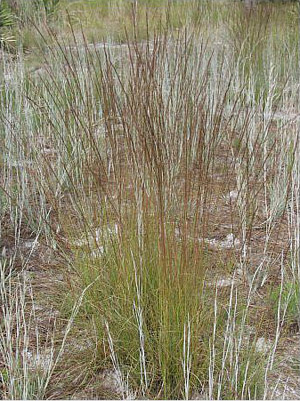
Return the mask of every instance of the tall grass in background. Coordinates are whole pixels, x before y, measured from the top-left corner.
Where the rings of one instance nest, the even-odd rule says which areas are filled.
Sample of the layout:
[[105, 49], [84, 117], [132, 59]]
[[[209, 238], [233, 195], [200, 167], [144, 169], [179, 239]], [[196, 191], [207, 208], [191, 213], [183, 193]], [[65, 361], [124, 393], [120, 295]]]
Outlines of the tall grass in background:
[[[73, 27], [68, 34], [72, 41], [65, 42], [50, 31], [41, 40], [46, 48], [43, 61], [44, 68], [36, 75], [27, 73], [21, 53], [15, 62], [2, 62], [0, 134], [3, 145], [0, 156], [1, 175], [1, 239], [10, 234], [18, 245], [24, 231], [28, 231], [64, 257], [67, 295], [62, 313], [71, 313], [74, 302], [82, 293], [82, 304], [74, 323], [79, 330], [96, 330], [94, 370], [115, 369], [122, 397], [128, 395], [128, 386], [138, 397], [159, 398], [190, 398], [201, 394], [210, 399], [253, 399], [269, 396], [269, 373], [274, 366], [275, 353], [292, 294], [299, 283], [299, 134], [294, 115], [298, 105], [299, 78], [295, 66], [297, 58], [297, 38], [288, 24], [297, 22], [291, 13], [284, 19], [286, 36], [277, 24], [282, 17], [279, 6], [259, 6], [249, 17], [239, 4], [229, 4], [232, 12], [228, 22], [223, 4], [213, 9], [210, 3], [194, 3], [189, 10], [198, 10], [198, 19], [189, 11], [189, 19], [180, 22], [178, 31], [174, 31], [171, 24], [162, 25], [160, 34], [151, 32], [146, 20], [133, 17], [132, 36], [128, 32], [125, 46], [106, 46], [89, 44], [84, 33], [80, 37]], [[256, 338], [262, 330], [252, 305], [259, 289], [270, 281], [274, 267], [281, 278], [276, 304], [276, 328], [271, 349], [261, 353], [256, 347]], [[217, 252], [208, 246], [208, 239], [215, 238], [216, 230], [237, 240]], [[218, 277], [233, 270], [232, 285], [218, 288]], [[283, 222], [287, 225], [283, 246], [275, 247]], [[258, 250], [253, 245], [257, 229], [263, 233]], [[223, 202], [233, 190], [236, 194], [235, 204]], [[213, 23], [214, 31], [202, 26], [206, 17]], [[147, 41], [139, 42], [139, 23]], [[241, 285], [236, 286], [235, 278], [240, 274]], [[12, 388], [6, 398], [17, 396]], [[4, 330], [0, 342], [5, 343], [7, 336]], [[290, 295], [284, 296], [285, 281]], [[253, 335], [248, 332], [250, 326], [255, 326]], [[48, 34], [51, 38], [51, 46], [47, 46]]]

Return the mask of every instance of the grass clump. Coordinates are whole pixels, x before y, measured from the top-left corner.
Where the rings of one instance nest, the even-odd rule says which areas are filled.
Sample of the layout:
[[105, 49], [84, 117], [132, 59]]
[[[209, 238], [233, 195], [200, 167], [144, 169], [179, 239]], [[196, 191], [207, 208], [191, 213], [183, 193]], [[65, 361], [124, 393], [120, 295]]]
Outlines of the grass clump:
[[[59, 286], [67, 296], [58, 317], [67, 329], [59, 347], [53, 338], [51, 362], [38, 392], [24, 390], [25, 397], [57, 398], [57, 391], [76, 398], [79, 390], [94, 380], [102, 383], [105, 372], [118, 381], [108, 389], [120, 397], [134, 393], [139, 397], [158, 398], [256, 399], [270, 396], [270, 378], [276, 367], [277, 347], [280, 343], [285, 321], [295, 314], [296, 299], [299, 295], [294, 285], [285, 284], [283, 272], [288, 257], [295, 282], [298, 274], [299, 226], [299, 130], [297, 125], [298, 77], [294, 67], [297, 54], [294, 15], [282, 13], [282, 5], [261, 3], [247, 11], [243, 3], [181, 2], [133, 2], [113, 1], [69, 2], [61, 0], [57, 6], [59, 19], [40, 2], [40, 12], [29, 8], [33, 3], [22, 3], [20, 48], [15, 58], [5, 53], [5, 62], [1, 63], [0, 122], [2, 146], [0, 150], [0, 232], [2, 261], [12, 260], [14, 274], [27, 269], [37, 269], [37, 302], [45, 298], [45, 270], [50, 277], [49, 285], [57, 295]], [[11, 326], [0, 325], [0, 345], [6, 358], [2, 373], [6, 398], [19, 397], [23, 390], [14, 386], [14, 350], [10, 345]], [[37, 56], [40, 68], [31, 71], [26, 68], [30, 60], [23, 52], [29, 26], [28, 13], [36, 16], [34, 36], [43, 44]], [[16, 304], [11, 307], [7, 295], [1, 301], [8, 316], [19, 316], [22, 327], [28, 326], [22, 315], [28, 286], [22, 294], [15, 293]], [[280, 289], [271, 296], [277, 313], [272, 314], [263, 301], [270, 300], [268, 289], [277, 285], [280, 269], [282, 273]], [[60, 377], [65, 362], [68, 367], [64, 389], [60, 391], [54, 377]], [[29, 369], [18, 352], [17, 375]], [[82, 346], [82, 338], [93, 337], [88, 345]], [[58, 274], [49, 259], [64, 271]], [[19, 300], [21, 315], [15, 314]], [[296, 5], [288, 4], [288, 10], [293, 11]], [[4, 281], [0, 291], [8, 291]]]
[[[151, 217], [147, 216], [144, 221], [142, 238], [138, 239], [137, 228], [133, 226], [134, 219], [125, 225], [126, 229], [119, 234], [119, 238], [112, 239], [103, 252], [102, 256], [93, 261], [86, 258], [81, 261], [77, 272], [81, 278], [81, 284], [85, 286], [98, 278], [88, 293], [86, 299], [87, 317], [92, 318], [99, 330], [99, 340], [107, 342], [107, 329], [113, 341], [114, 349], [122, 369], [130, 374], [130, 383], [133, 388], [139, 388], [143, 394], [172, 398], [182, 398], [186, 374], [192, 388], [197, 386], [197, 379], [191, 373], [201, 371], [201, 362], [205, 357], [206, 349], [199, 339], [207, 320], [203, 317], [208, 315], [208, 311], [204, 309], [202, 293], [203, 287], [202, 281], [207, 261], [204, 253], [189, 243], [184, 251], [176, 243], [171, 227], [167, 231], [165, 239], [167, 243], [167, 254], [163, 254], [159, 233], [159, 229]], [[104, 348], [99, 355], [99, 364], [105, 364]]]
[[284, 321], [289, 325], [299, 325], [299, 299], [300, 301], [299, 285], [294, 281], [286, 281], [283, 286], [283, 288], [280, 286], [272, 290], [270, 296], [273, 308], [274, 314], [277, 315], [279, 309], [280, 311], [280, 315], [284, 317]]
[[120, 394], [128, 396], [128, 389], [134, 389], [137, 397], [173, 399], [190, 399], [200, 394], [210, 399], [252, 399], [264, 394], [264, 379], [261, 373], [268, 366], [265, 356], [255, 350], [255, 339], [248, 335], [247, 327], [249, 306], [238, 300], [237, 290], [232, 287], [219, 293], [214, 286], [205, 288], [204, 282], [208, 268], [212, 265], [211, 255], [197, 242], [189, 241], [184, 244], [178, 242], [172, 225], [166, 225], [165, 248], [164, 254], [159, 232], [160, 228], [147, 208], [144, 214], [142, 234], [137, 227], [137, 215], [123, 223], [126, 229], [119, 228], [113, 233], [103, 235], [98, 253], [84, 251], [84, 247], [79, 250], [73, 266], [77, 276], [70, 294], [89, 287], [79, 318], [78, 326], [85, 330], [92, 324], [96, 329], [98, 347], [95, 365], [98, 369], [114, 369], [120, 379]]

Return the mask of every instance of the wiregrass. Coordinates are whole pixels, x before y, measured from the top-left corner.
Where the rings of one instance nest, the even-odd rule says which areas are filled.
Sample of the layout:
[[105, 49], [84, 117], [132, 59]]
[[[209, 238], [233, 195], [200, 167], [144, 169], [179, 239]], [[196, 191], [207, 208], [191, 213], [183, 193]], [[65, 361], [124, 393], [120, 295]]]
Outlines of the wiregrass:
[[[132, 35], [124, 31], [125, 45], [90, 44], [84, 32], [80, 39], [74, 25], [64, 41], [50, 29], [45, 37], [40, 33], [44, 48], [43, 68], [37, 75], [27, 74], [21, 53], [17, 62], [3, 62], [3, 77], [1, 89], [1, 133], [4, 144], [0, 159], [2, 168], [1, 189], [3, 236], [8, 235], [7, 221], [13, 223], [16, 245], [27, 228], [65, 258], [67, 296], [63, 313], [76, 310], [70, 321], [80, 330], [95, 330], [97, 338], [95, 370], [115, 369], [119, 383], [119, 396], [128, 396], [128, 387], [137, 397], [166, 398], [253, 399], [270, 396], [269, 372], [275, 367], [276, 349], [288, 306], [283, 292], [285, 280], [299, 281], [299, 138], [297, 121], [293, 114], [298, 101], [298, 77], [294, 67], [297, 60], [296, 38], [289, 29], [296, 21], [293, 12], [283, 17], [278, 6], [259, 6], [250, 16], [237, 4], [230, 4], [233, 14], [227, 23], [223, 4], [213, 10], [208, 2], [186, 6], [189, 13], [195, 6], [214, 23], [215, 33], [196, 26], [194, 16], [189, 14], [194, 23], [175, 32], [169, 24], [160, 28], [160, 34], [152, 34], [146, 19], [141, 21], [131, 14]], [[257, 292], [272, 284], [274, 269], [281, 272], [277, 317], [273, 320], [272, 347], [263, 353], [256, 348], [256, 338], [265, 329], [258, 324], [252, 307], [258, 298]], [[220, 287], [218, 279], [234, 266], [230, 286]], [[290, 35], [283, 36], [276, 24], [282, 17]], [[145, 28], [146, 41], [140, 42], [139, 23]], [[228, 246], [217, 239], [228, 236], [234, 239]], [[12, 387], [4, 394], [7, 398], [17, 396]], [[56, 366], [55, 362], [46, 382], [48, 386]], [[7, 333], [2, 330], [2, 342], [9, 340]], [[262, 239], [257, 241], [256, 230], [262, 230]], [[27, 392], [25, 398], [36, 397], [35, 393]], [[226, 33], [220, 44], [220, 32]], [[223, 244], [223, 248], [215, 249], [216, 244]]]

